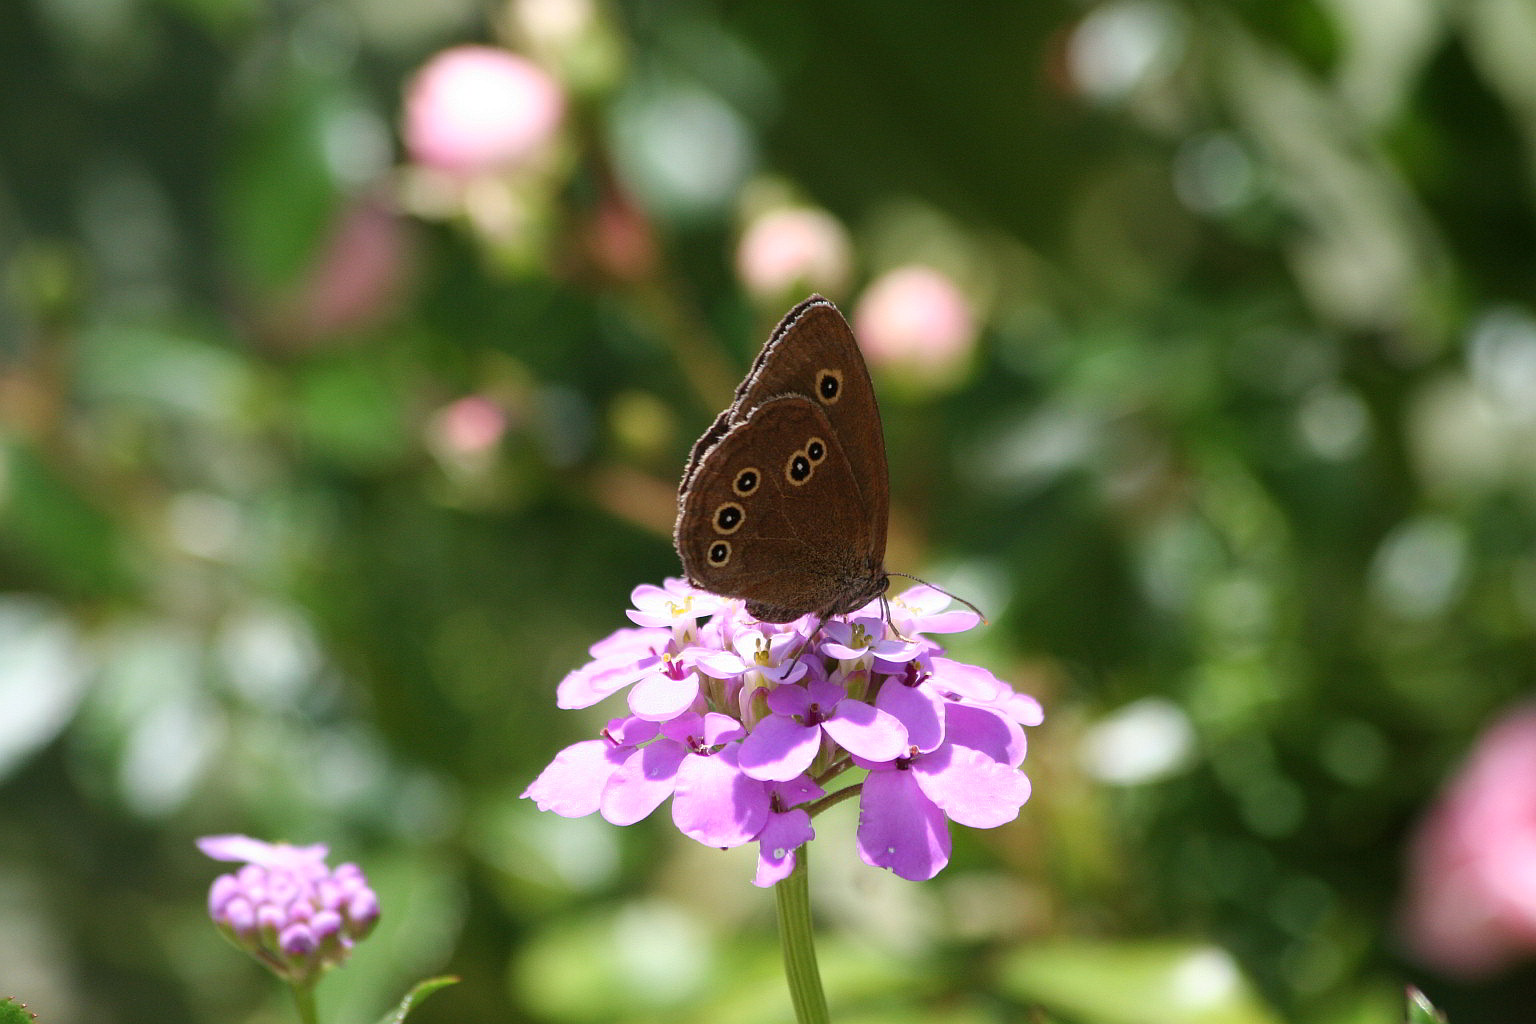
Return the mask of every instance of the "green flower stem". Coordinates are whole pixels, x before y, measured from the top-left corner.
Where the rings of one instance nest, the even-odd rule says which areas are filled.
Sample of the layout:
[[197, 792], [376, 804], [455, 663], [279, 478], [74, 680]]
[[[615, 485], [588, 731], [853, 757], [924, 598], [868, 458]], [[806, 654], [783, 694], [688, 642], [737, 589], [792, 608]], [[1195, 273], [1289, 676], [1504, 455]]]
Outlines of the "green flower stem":
[[787, 981], [798, 1024], [828, 1024], [829, 1016], [815, 955], [807, 877], [807, 859], [809, 843], [796, 850], [796, 863], [792, 873], [774, 886], [779, 931]]
[[845, 756], [841, 759], [836, 761], [824, 770], [815, 775], [815, 780], [817, 784], [823, 787], [834, 778], [853, 767], [853, 763], [850, 757]]
[[860, 795], [862, 791], [862, 782], [836, 791], [807, 806], [807, 812], [813, 818], [836, 804]]
[[318, 1024], [315, 996], [315, 984], [311, 982], [291, 985], [301, 1024]]

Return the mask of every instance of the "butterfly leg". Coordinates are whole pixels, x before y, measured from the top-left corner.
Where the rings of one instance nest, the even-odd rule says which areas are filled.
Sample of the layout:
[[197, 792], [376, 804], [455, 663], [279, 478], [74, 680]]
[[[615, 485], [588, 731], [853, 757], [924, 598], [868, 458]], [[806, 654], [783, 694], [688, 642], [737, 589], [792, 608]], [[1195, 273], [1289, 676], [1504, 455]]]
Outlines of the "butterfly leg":
[[799, 658], [809, 649], [820, 632], [825, 622], [825, 615], [817, 614], [814, 628], [808, 632], [804, 640], [789, 658], [791, 664], [798, 662]]
[[915, 642], [902, 634], [892, 618], [889, 600], [883, 592], [879, 597], [882, 610], [882, 618], [895, 639], [904, 643]]

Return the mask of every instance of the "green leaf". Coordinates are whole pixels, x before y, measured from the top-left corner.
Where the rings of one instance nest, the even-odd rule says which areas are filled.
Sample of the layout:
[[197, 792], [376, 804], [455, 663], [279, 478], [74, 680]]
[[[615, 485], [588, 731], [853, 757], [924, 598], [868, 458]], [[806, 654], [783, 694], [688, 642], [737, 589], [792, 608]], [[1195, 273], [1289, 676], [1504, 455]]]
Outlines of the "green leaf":
[[1418, 988], [1409, 985], [1406, 993], [1407, 1005], [1406, 1024], [1447, 1024], [1447, 1019], [1443, 1012], [1439, 1011]]
[[224, 248], [230, 255], [229, 268], [240, 275], [247, 294], [266, 297], [291, 285], [308, 263], [339, 204], [339, 188], [327, 164], [325, 141], [329, 123], [344, 106], [342, 85], [319, 76], [295, 75], [267, 81], [260, 95], [252, 95], [229, 148], [229, 164], [221, 193], [223, 204]]
[[32, 1024], [38, 1019], [24, 1005], [10, 998], [0, 999], [0, 1024]]
[[120, 589], [126, 578], [117, 526], [102, 504], [100, 493], [91, 494], [80, 488], [78, 480], [37, 451], [19, 442], [0, 444], [0, 555], [21, 562], [40, 580], [74, 595], [102, 596]]
[[999, 979], [1003, 988], [1018, 999], [1091, 1024], [1162, 1024], [1173, 1019], [1185, 1024], [1273, 1024], [1276, 1018], [1258, 999], [1228, 954], [1214, 946], [1175, 941], [1109, 942], [1065, 940], [1026, 947], [1005, 963]]
[[414, 442], [409, 431], [403, 397], [410, 389], [401, 372], [371, 353], [314, 361], [296, 373], [293, 412], [296, 430], [315, 453], [361, 470], [379, 468], [408, 455]]
[[401, 1024], [416, 1005], [434, 992], [449, 985], [457, 983], [460, 979], [455, 976], [441, 976], [421, 981], [410, 990], [397, 1006], [380, 1019], [379, 1024]]

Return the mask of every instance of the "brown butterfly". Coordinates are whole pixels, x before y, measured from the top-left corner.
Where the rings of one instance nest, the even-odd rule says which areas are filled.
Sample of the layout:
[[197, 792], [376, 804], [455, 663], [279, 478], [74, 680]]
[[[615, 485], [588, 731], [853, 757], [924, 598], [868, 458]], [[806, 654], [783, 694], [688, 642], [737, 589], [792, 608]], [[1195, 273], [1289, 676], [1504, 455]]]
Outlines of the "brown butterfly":
[[815, 294], [790, 311], [774, 331], [727, 407], [694, 445], [680, 485], [674, 539], [687, 578], [695, 586], [723, 596], [745, 598], [748, 612], [760, 621], [782, 623], [812, 612], [823, 618], [856, 610], [887, 591], [890, 582], [884, 563], [889, 507], [889, 483], [881, 419], [870, 377], [850, 326], [831, 302]]

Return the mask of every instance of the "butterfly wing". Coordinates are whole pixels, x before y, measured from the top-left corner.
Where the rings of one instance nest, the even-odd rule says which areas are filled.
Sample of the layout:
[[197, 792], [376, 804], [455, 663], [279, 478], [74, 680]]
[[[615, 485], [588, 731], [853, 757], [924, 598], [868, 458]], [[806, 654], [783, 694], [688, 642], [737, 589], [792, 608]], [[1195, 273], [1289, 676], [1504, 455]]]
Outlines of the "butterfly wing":
[[721, 415], [739, 423], [755, 408], [775, 398], [790, 394], [808, 397], [821, 406], [849, 462], [863, 512], [870, 551], [883, 564], [889, 513], [889, 482], [882, 423], [872, 381], [852, 330], [832, 302], [815, 294], [789, 311], [775, 330], [737, 391], [732, 407]]
[[695, 443], [691, 450], [686, 464], [683, 478], [679, 486], [680, 508], [683, 496], [689, 488], [704, 453], [714, 446], [732, 426], [732, 416], [735, 409], [734, 405], [720, 413], [710, 427]]
[[686, 575], [694, 585], [721, 595], [746, 598], [750, 613], [765, 621], [784, 622], [810, 612], [833, 613], [860, 606], [884, 590], [883, 523], [877, 552], [870, 525], [873, 520], [853, 464], [824, 406], [806, 395], [789, 394], [760, 403], [694, 457], [680, 502], [675, 541]]

